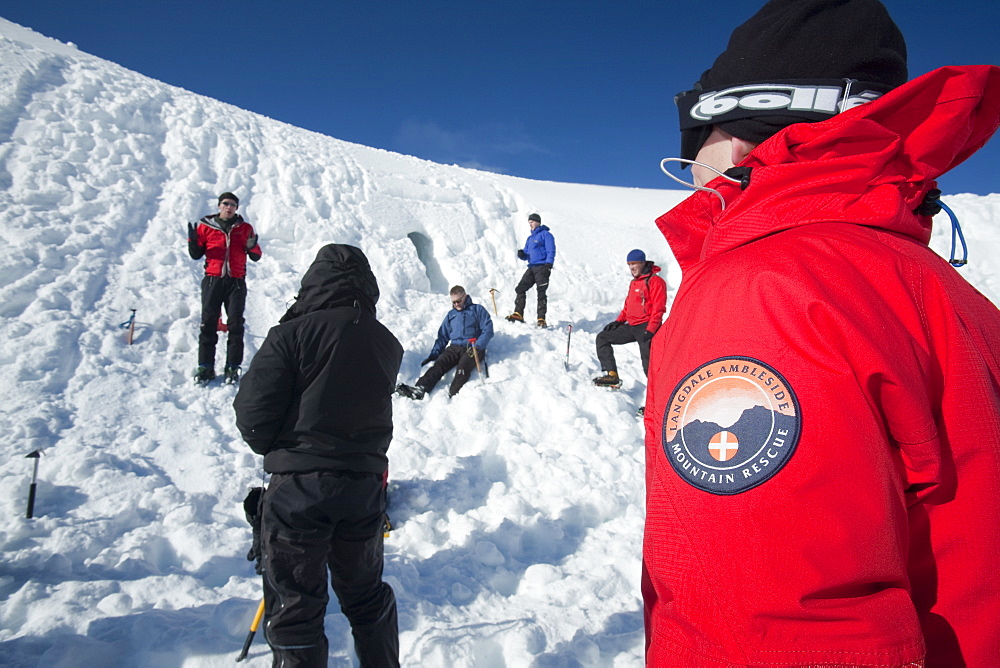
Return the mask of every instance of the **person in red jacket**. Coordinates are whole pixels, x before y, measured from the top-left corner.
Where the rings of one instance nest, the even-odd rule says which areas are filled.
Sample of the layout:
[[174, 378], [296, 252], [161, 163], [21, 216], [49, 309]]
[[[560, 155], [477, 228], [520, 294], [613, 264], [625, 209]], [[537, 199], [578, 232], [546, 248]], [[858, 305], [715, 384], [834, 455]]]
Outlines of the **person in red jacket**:
[[682, 158], [693, 161], [697, 192], [657, 220], [684, 274], [670, 313], [653, 342], [645, 412], [647, 497], [642, 575], [648, 666], [899, 666], [983, 668], [1000, 665], [1000, 431], [1000, 311], [928, 247], [936, 202], [935, 179], [983, 146], [1000, 124], [1000, 68], [989, 66], [942, 67], [907, 83], [905, 43], [884, 7], [875, 0], [773, 0], [734, 32], [728, 46], [694, 88], [676, 97], [682, 120]]
[[218, 199], [219, 214], [204, 216], [197, 225], [188, 224], [188, 251], [193, 260], [205, 258], [205, 275], [201, 284], [201, 299], [202, 303], [198, 353], [198, 366], [194, 375], [196, 383], [205, 383], [215, 378], [215, 350], [218, 339], [218, 325], [223, 305], [226, 309], [228, 338], [224, 374], [225, 382], [231, 384], [238, 381], [244, 352], [244, 313], [247, 290], [245, 281], [247, 258], [257, 262], [263, 254], [254, 228], [236, 212], [240, 202], [232, 192], [223, 192]]
[[665, 281], [659, 276], [660, 268], [651, 261], [647, 261], [645, 253], [639, 249], [634, 249], [627, 254], [627, 262], [632, 278], [622, 311], [615, 320], [607, 324], [596, 338], [597, 355], [604, 374], [592, 380], [595, 385], [609, 387], [620, 387], [621, 383], [612, 346], [638, 342], [644, 374], [648, 374], [650, 342], [661, 324], [666, 309], [667, 289]]

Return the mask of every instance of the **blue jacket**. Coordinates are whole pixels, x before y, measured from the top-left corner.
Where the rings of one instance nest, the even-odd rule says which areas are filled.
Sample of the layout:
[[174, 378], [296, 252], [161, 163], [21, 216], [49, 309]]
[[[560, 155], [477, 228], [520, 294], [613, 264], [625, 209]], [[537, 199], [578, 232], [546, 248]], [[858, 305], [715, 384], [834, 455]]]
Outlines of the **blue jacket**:
[[429, 356], [431, 360], [436, 359], [448, 344], [467, 344], [470, 338], [477, 338], [475, 345], [479, 350], [485, 350], [493, 336], [493, 327], [492, 320], [487, 311], [483, 306], [473, 303], [471, 297], [467, 295], [464, 307], [460, 310], [452, 308], [445, 317], [438, 331], [437, 338]]
[[523, 251], [527, 258], [528, 265], [553, 264], [555, 256], [555, 245], [554, 238], [546, 225], [540, 225], [532, 231], [525, 243]]

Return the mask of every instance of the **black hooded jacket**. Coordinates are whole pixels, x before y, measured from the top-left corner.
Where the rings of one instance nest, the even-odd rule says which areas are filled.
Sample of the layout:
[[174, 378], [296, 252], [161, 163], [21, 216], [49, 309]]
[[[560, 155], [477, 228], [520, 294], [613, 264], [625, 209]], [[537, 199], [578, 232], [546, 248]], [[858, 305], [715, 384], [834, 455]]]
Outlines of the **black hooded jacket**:
[[381, 474], [387, 470], [387, 452], [393, 431], [391, 400], [403, 353], [399, 340], [374, 317], [379, 293], [376, 279], [363, 252], [353, 246], [332, 244], [323, 247], [303, 277], [296, 301], [267, 336], [242, 380], [234, 402], [238, 430], [254, 452], [264, 455], [264, 469], [270, 473], [341, 470]]

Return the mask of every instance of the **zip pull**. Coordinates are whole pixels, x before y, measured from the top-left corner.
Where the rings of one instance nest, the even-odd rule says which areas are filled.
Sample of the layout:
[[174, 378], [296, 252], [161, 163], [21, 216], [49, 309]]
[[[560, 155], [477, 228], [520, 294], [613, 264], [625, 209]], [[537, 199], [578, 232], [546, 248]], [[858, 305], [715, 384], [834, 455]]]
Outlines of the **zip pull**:
[[[949, 216], [952, 227], [952, 241], [949, 263], [956, 268], [966, 265], [968, 260], [968, 248], [956, 214], [945, 204], [940, 199], [941, 191], [935, 188], [926, 193], [923, 202], [913, 211], [919, 215], [926, 216], [934, 216], [943, 209]], [[956, 241], [956, 236], [961, 244], [963, 255], [962, 259], [955, 259]]]

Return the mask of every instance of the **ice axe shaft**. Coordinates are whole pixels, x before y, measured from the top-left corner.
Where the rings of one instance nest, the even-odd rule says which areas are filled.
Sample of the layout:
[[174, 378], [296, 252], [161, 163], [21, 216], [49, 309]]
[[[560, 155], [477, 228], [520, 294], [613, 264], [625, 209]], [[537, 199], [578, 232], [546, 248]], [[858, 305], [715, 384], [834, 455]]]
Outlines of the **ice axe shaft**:
[[241, 652], [235, 662], [240, 662], [246, 658], [256, 632], [265, 610], [265, 603], [262, 597], [247, 637], [242, 648]]
[[565, 368], [568, 372], [569, 368], [570, 345], [571, 339], [572, 329], [572, 325], [569, 325], [568, 328], [566, 353]]
[[490, 291], [491, 296], [495, 315], [498, 317], [498, 312], [495, 298], [495, 294], [498, 292], [495, 288], [491, 288]]
[[131, 309], [131, 314], [130, 319], [120, 324], [120, 328], [128, 330], [127, 341], [128, 345], [132, 345], [134, 337], [136, 309]]
[[135, 323], [135, 317], [136, 309], [131, 309], [131, 313], [129, 330], [128, 337], [128, 344], [132, 345], [134, 339]]
[[476, 367], [480, 377], [483, 384], [485, 384], [485, 377], [483, 373], [478, 354], [478, 350], [476, 346], [472, 345], [473, 356], [475, 361]]
[[40, 455], [40, 450], [36, 450], [25, 457], [34, 459], [32, 479], [29, 488], [29, 493], [26, 514], [26, 518], [33, 519], [33, 514], [36, 495], [38, 470]]

